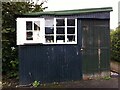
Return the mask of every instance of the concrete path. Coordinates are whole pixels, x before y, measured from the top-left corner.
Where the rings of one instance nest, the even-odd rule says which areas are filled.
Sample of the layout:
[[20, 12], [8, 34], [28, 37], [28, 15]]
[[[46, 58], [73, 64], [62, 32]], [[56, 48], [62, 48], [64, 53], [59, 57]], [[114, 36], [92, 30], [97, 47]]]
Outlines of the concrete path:
[[[61, 83], [62, 86], [63, 84], [63, 87], [68, 88], [118, 88], [119, 85], [118, 82], [119, 81], [118, 78], [111, 78], [110, 80], [106, 80], [102, 79], [98, 80], [90, 80], [82, 81], [84, 80], [74, 82], [66, 83]], [[120, 79], [120, 78], [119, 77], [119, 79]]]

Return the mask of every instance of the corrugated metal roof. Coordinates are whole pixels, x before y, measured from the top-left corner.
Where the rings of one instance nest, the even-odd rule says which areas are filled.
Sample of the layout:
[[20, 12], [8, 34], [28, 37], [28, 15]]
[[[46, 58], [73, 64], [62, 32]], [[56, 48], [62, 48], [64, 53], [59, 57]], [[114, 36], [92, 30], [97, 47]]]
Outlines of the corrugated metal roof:
[[57, 15], [55, 16], [60, 15], [74, 15], [79, 14], [88, 13], [101, 12], [112, 11], [112, 7], [106, 7], [102, 8], [94, 8], [84, 9], [80, 9], [68, 10], [54, 11], [49, 11], [39, 12], [29, 13], [23, 14], [26, 16], [32, 16], [45, 15]]

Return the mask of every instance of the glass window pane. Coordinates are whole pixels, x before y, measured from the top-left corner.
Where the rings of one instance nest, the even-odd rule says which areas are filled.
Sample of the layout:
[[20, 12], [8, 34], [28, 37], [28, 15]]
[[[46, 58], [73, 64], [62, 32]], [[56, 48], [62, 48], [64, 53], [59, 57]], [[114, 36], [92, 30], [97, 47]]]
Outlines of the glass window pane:
[[33, 33], [31, 32], [26, 32], [26, 40], [33, 40], [33, 36], [32, 38]]
[[56, 26], [65, 26], [65, 19], [56, 19]]
[[60, 36], [56, 36], [56, 42], [59, 43], [65, 42], [65, 35], [58, 35]]
[[32, 21], [26, 21], [26, 30], [32, 30]]
[[34, 30], [40, 30], [40, 21], [35, 21], [34, 24]]
[[56, 34], [65, 34], [65, 28], [56, 28]]
[[54, 34], [54, 27], [45, 27], [45, 34]]
[[54, 19], [45, 19], [45, 26], [50, 26], [50, 27], [54, 26]]
[[67, 38], [67, 42], [73, 42], [74, 41], [75, 43], [75, 35], [68, 35]]
[[45, 36], [46, 42], [47, 43], [53, 43], [54, 41], [54, 36]]
[[75, 34], [75, 27], [67, 27], [67, 34]]
[[67, 26], [75, 26], [75, 19], [67, 19]]

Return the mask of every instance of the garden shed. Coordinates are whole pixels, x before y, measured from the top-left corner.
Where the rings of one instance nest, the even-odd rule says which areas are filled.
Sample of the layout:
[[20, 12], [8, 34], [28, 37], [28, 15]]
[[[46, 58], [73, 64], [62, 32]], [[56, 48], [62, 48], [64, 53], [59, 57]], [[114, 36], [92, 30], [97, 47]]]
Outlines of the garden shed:
[[79, 9], [73, 10], [51, 11], [41, 12], [29, 13], [22, 15], [18, 15], [16, 19], [17, 23], [17, 44], [19, 48], [19, 70], [20, 84], [28, 84], [34, 82], [35, 80], [39, 81], [43, 83], [52, 82], [59, 82], [66, 81], [79, 80], [84, 79], [101, 77], [110, 75], [110, 21], [110, 11], [112, 11], [112, 7], [105, 7], [101, 8]]

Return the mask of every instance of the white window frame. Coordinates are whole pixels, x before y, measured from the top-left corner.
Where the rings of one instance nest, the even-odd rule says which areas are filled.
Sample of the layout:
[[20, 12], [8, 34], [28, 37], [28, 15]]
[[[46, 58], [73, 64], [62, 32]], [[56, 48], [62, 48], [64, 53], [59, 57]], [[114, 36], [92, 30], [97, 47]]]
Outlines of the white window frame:
[[[26, 21], [32, 21], [33, 22], [32, 25], [33, 35], [33, 40], [26, 40], [25, 38], [25, 43], [23, 44], [27, 44], [32, 43], [30, 44], [35, 43], [44, 43], [45, 39], [44, 41], [44, 32], [45, 34], [44, 30], [44, 26], [43, 28], [44, 24], [44, 19], [42, 18], [26, 18], [25, 22]], [[40, 30], [41, 28], [40, 32], [42, 36], [40, 37], [42, 37], [40, 41], [36, 41], [34, 38], [35, 38], [34, 31], [34, 22], [36, 21], [40, 21]], [[41, 24], [41, 22], [42, 22], [42, 23]], [[25, 28], [25, 30], [26, 30], [26, 29]]]
[[[67, 18], [65, 18], [64, 17], [65, 21], [65, 42], [58, 42], [60, 43], [56, 42], [56, 27], [60, 27], [61, 26], [56, 26], [56, 19], [64, 19], [62, 18], [54, 18], [54, 43], [48, 43], [44, 42], [43, 44], [77, 44], [77, 18], [68, 18], [69, 19], [75, 19], [75, 26], [67, 26]], [[67, 27], [75, 27], [75, 35], [74, 33], [75, 37], [75, 42], [67, 42], [67, 34], [68, 36], [67, 31]], [[61, 27], [63, 27], [62, 25]], [[49, 18], [48, 17], [48, 19], [49, 19]], [[72, 34], [71, 33], [71, 35], [72, 35]], [[45, 38], [45, 37], [44, 36], [44, 38]]]
[[[66, 27], [65, 25], [66, 29], [66, 34], [65, 32], [66, 39], [67, 41], [67, 35], [75, 35], [75, 42], [67, 42], [66, 40], [66, 44], [77, 44], [77, 19], [75, 18], [66, 18]], [[75, 26], [67, 26], [67, 19], [75, 19]], [[75, 34], [67, 34], [67, 27], [75, 27]]]
[[[47, 43], [45, 39], [47, 39], [45, 37], [47, 34], [45, 32], [45, 28], [48, 27], [48, 28], [53, 27], [54, 29], [54, 34], [55, 32], [55, 27], [53, 26], [48, 26], [44, 25], [44, 41], [45, 40], [43, 44], [54, 44], [55, 40], [54, 41], [53, 43]], [[44, 18], [44, 22], [45, 24], [45, 19], [50, 19], [48, 20], [53, 19], [53, 25], [55, 21], [54, 18]], [[54, 36], [55, 36], [55, 34], [51, 35]], [[50, 35], [48, 35], [48, 36], [49, 36]]]
[[[68, 36], [67, 31], [67, 26], [68, 28], [67, 23], [67, 18], [65, 18], [64, 17], [65, 21], [65, 42], [56, 42], [56, 26], [57, 28], [56, 23], [56, 19], [62, 19], [60, 18], [51, 18], [54, 19], [54, 42], [52, 43], [46, 43], [45, 38], [45, 18], [17, 18], [17, 45], [33, 44], [37, 44], [35, 43], [40, 44], [77, 44], [77, 18], [68, 18], [69, 19], [75, 19], [75, 27], [74, 25], [75, 29], [75, 35], [74, 33], [75, 37], [75, 42], [67, 42], [67, 34]], [[33, 40], [26, 40], [26, 21], [30, 21], [34, 22], [35, 21], [39, 21], [40, 19], [40, 27], [41, 31], [42, 35], [41, 33], [42, 37], [41, 35], [41, 41], [35, 41], [34, 39], [34, 35], [33, 36]], [[33, 28], [34, 24], [32, 27], [32, 30], [34, 30], [34, 26]], [[73, 26], [68, 26], [71, 27]], [[32, 32], [34, 33], [34, 31]]]
[[[30, 44], [43, 43], [44, 43], [45, 39], [44, 41], [44, 32], [45, 34], [44, 29], [44, 18], [17, 18], [17, 45], [21, 45]], [[40, 32], [42, 36], [40, 37], [42, 37], [40, 41], [36, 41], [34, 38], [35, 37], [34, 34], [34, 22], [36, 21], [40, 21], [40, 27], [41, 31]], [[26, 22], [28, 21], [32, 21], [32, 27], [33, 35], [33, 40], [27, 40], [26, 37], [26, 31], [27, 33], [26, 28]], [[42, 23], [41, 24], [41, 22], [42, 22]]]

